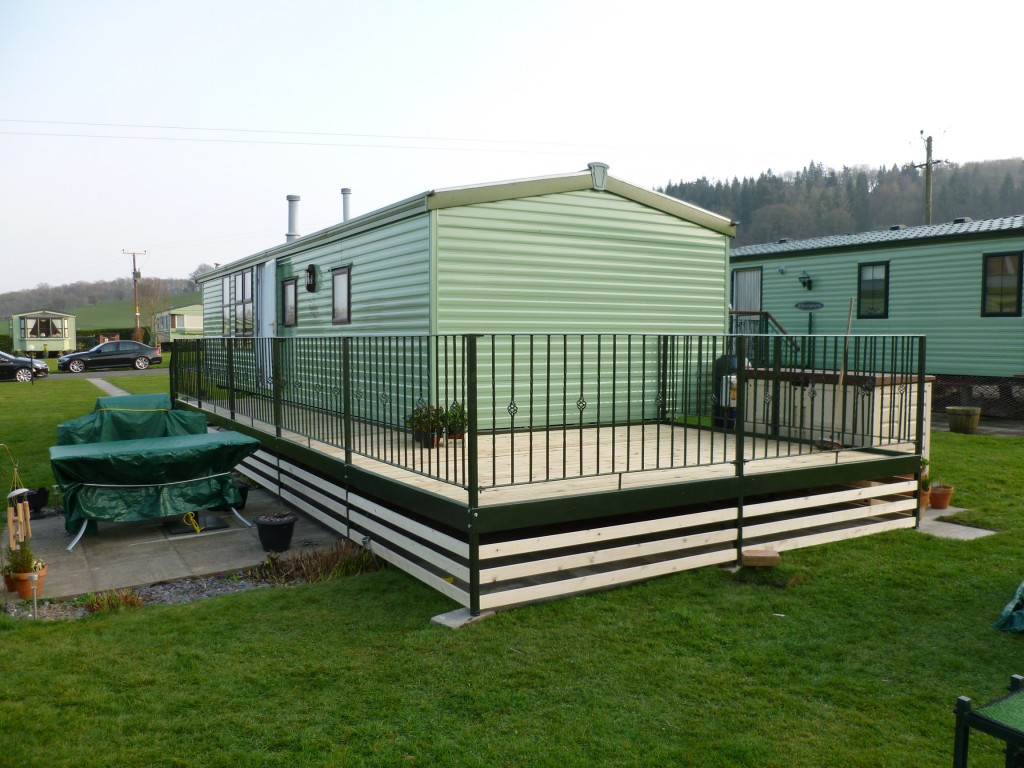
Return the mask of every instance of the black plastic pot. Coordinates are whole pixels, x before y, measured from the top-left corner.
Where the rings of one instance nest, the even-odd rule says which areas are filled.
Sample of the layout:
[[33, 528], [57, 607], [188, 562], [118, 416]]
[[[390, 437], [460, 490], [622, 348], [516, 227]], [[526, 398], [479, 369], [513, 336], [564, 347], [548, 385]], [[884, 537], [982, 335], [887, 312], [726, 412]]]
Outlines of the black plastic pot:
[[251, 486], [247, 482], [240, 480], [236, 480], [235, 485], [241, 496], [241, 501], [237, 508], [240, 511], [244, 509], [246, 504], [249, 491]]
[[35, 513], [39, 512], [49, 501], [49, 489], [46, 487], [40, 487], [29, 491], [26, 495], [26, 498], [30, 508], [30, 512]]
[[292, 516], [287, 518], [277, 519], [262, 519], [258, 517], [253, 521], [257, 528], [261, 546], [266, 552], [284, 552], [289, 549], [293, 535], [296, 518]]

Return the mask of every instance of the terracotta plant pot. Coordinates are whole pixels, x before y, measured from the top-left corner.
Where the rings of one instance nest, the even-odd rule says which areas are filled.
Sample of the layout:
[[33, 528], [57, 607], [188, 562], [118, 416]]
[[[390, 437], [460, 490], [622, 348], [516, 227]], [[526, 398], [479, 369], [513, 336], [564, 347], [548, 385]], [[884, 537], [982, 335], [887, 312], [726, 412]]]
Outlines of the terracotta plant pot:
[[[32, 582], [29, 577], [31, 573], [12, 573], [11, 577], [14, 583], [15, 590], [22, 599], [29, 599], [32, 597]], [[42, 596], [45, 576], [47, 572], [47, 568], [45, 567], [36, 572], [38, 578], [35, 583], [36, 587], [36, 597]]]
[[9, 574], [4, 573], [4, 579], [5, 587], [7, 592], [15, 592], [16, 588], [15, 583], [13, 577]]
[[942, 485], [935, 485], [931, 487], [930, 498], [930, 506], [934, 509], [948, 509], [954, 489], [954, 486]]
[[930, 487], [920, 489], [920, 503], [919, 508], [922, 512], [929, 507], [930, 503], [930, 499], [931, 491]]

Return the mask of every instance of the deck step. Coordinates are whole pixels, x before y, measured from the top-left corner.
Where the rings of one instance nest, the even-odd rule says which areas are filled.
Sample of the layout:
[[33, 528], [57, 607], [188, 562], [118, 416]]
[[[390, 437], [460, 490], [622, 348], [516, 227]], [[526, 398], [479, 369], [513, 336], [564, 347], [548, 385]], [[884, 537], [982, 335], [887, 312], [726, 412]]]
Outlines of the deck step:
[[776, 551], [765, 549], [753, 549], [744, 551], [742, 559], [742, 565], [746, 567], [774, 567], [780, 565], [780, 554]]

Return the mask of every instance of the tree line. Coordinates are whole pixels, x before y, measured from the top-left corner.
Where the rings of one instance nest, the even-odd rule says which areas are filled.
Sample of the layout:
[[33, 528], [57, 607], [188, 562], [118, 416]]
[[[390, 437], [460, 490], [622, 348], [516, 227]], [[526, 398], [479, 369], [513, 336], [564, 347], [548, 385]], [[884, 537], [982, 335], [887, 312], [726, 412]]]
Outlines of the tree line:
[[[705, 177], [692, 181], [670, 182], [659, 191], [738, 221], [734, 247], [770, 242], [887, 229], [895, 225], [915, 226], [925, 223], [925, 171], [911, 164], [873, 169], [861, 166], [832, 169], [813, 161], [800, 171], [775, 175], [770, 169], [755, 177], [714, 182]], [[950, 222], [964, 216], [977, 220], [1024, 214], [1024, 158], [955, 164], [945, 162], [933, 164], [932, 223]]]
[[[134, 298], [134, 281], [127, 277], [104, 281], [82, 281], [56, 286], [42, 283], [33, 288], [0, 294], [0, 318], [7, 318], [14, 314], [42, 310], [68, 312], [72, 309]], [[151, 305], [158, 312], [170, 307], [174, 296], [197, 290], [196, 276], [213, 268], [204, 263], [185, 278], [166, 278], [146, 277], [139, 280], [140, 313], [145, 317]]]

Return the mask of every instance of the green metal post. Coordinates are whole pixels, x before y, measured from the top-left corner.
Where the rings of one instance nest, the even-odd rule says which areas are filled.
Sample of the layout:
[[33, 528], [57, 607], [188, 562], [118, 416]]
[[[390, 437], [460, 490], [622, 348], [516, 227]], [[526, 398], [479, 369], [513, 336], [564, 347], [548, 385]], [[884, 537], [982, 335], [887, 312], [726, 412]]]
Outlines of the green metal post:
[[235, 417], [236, 402], [235, 397], [234, 366], [234, 349], [235, 343], [233, 339], [227, 339], [227, 383], [228, 389], [229, 411], [232, 421]]
[[663, 334], [659, 339], [659, 403], [658, 420], [663, 423], [666, 423], [668, 419], [668, 392], [669, 370], [669, 336]]
[[[917, 427], [915, 439], [915, 451], [918, 456], [922, 456], [924, 447], [924, 434], [926, 390], [925, 372], [926, 368], [926, 337], [922, 336], [918, 338], [919, 350], [917, 378], [917, 404], [916, 411]], [[921, 511], [920, 506], [921, 476], [920, 472], [914, 476], [917, 478], [917, 492], [914, 497], [918, 500], [915, 512], [918, 527], [921, 521], [920, 517]]]
[[273, 403], [273, 413], [276, 437], [280, 438], [282, 434], [283, 408], [281, 385], [283, 379], [281, 373], [281, 345], [284, 339], [274, 338], [272, 342], [272, 373], [271, 380]]
[[173, 351], [169, 373], [169, 381], [170, 395], [172, 406], [177, 401], [178, 385], [178, 366], [175, 364], [179, 356], [177, 346], [172, 344]]
[[737, 389], [736, 417], [734, 421], [735, 456], [735, 472], [737, 480], [737, 563], [742, 563], [743, 537], [744, 477], [746, 422], [745, 402], [746, 398], [746, 339], [742, 336], [736, 336], [735, 341]]
[[478, 444], [478, 360], [477, 355], [479, 334], [466, 335], [467, 344], [465, 357], [466, 371], [466, 417], [467, 421], [465, 439], [467, 444], [468, 460], [467, 476], [469, 513], [476, 512], [479, 504], [479, 467]]
[[479, 616], [480, 612], [480, 575], [479, 552], [479, 535], [474, 532], [470, 532], [469, 537], [469, 565], [470, 581], [469, 585], [470, 603], [469, 609], [472, 616]]
[[469, 572], [470, 614], [477, 617], [480, 612], [479, 536], [476, 532], [476, 523], [479, 513], [478, 415], [477, 343], [481, 335], [475, 334], [466, 336], [466, 416], [467, 420], [465, 440], [467, 441], [468, 461], [468, 491], [467, 525], [469, 544]]
[[350, 345], [350, 337], [344, 336], [342, 340], [342, 379], [343, 401], [343, 439], [346, 465], [351, 465], [352, 459], [352, 403]]
[[781, 399], [782, 395], [781, 380], [782, 336], [775, 336], [773, 339], [773, 352], [774, 362], [772, 380], [772, 397], [771, 416], [772, 434], [773, 438], [778, 439], [780, 432], [781, 408]]

